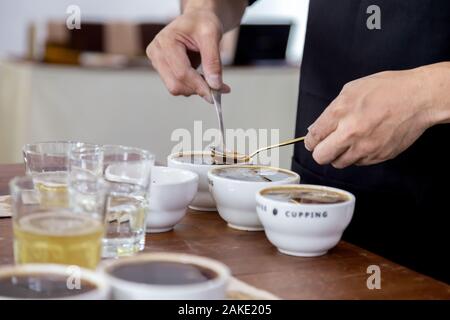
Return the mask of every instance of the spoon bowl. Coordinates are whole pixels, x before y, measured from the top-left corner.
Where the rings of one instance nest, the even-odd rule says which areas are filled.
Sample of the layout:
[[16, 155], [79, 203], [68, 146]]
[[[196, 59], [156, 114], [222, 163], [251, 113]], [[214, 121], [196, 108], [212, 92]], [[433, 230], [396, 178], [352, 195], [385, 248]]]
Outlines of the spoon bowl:
[[235, 151], [233, 151], [223, 150], [222, 148], [214, 146], [210, 146], [211, 155], [214, 159], [219, 160], [223, 162], [229, 162], [234, 163], [243, 162], [247, 162], [252, 159], [249, 155], [242, 154]]
[[259, 153], [271, 149], [276, 148], [293, 144], [304, 140], [305, 136], [284, 141], [274, 145], [263, 147], [248, 155], [241, 154], [235, 151], [230, 151], [222, 149], [223, 148], [213, 146], [210, 148], [212, 157], [217, 159], [221, 159], [230, 161], [231, 160], [241, 162], [247, 162]]

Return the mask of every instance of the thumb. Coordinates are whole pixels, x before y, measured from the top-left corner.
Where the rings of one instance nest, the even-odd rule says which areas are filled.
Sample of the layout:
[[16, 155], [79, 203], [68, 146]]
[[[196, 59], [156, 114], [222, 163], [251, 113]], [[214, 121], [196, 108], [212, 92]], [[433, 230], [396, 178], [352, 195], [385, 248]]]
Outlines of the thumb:
[[223, 84], [222, 79], [222, 66], [220, 56], [219, 39], [217, 38], [213, 40], [209, 37], [206, 41], [202, 41], [199, 48], [200, 49], [201, 61], [203, 71], [206, 81], [210, 87], [217, 90], [221, 89]]

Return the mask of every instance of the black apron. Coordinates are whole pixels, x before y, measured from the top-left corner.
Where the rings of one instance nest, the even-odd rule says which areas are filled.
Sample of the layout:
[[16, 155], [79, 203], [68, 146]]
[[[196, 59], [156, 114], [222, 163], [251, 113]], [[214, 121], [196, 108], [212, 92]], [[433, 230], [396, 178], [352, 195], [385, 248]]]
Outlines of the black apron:
[[[450, 147], [450, 125], [440, 125], [427, 130], [411, 147], [394, 159], [380, 164], [363, 167], [352, 166], [341, 171], [330, 166], [319, 166], [302, 144], [296, 144], [292, 168], [301, 175], [302, 183], [329, 185], [347, 190], [355, 194], [357, 200], [354, 218], [344, 234], [344, 239], [418, 271], [450, 283], [449, 246], [450, 223], [450, 156], [446, 149]], [[345, 83], [367, 75], [386, 70], [402, 70], [444, 61], [450, 61], [450, 0], [311, 0], [308, 19], [304, 52], [300, 78], [299, 105], [297, 116], [296, 136], [307, 134], [307, 129], [339, 93]], [[369, 30], [365, 24], [369, 15], [365, 12], [369, 6], [375, 4], [381, 8], [381, 29]]]

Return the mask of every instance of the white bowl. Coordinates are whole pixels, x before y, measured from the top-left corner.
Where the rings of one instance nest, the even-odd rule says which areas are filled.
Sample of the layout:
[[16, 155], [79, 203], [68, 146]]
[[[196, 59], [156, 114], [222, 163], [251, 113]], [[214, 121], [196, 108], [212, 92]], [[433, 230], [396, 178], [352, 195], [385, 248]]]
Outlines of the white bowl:
[[150, 200], [149, 211], [146, 222], [147, 228], [147, 232], [152, 233], [156, 233], [169, 231], [185, 216], [188, 204], [192, 201], [197, 192], [199, 179], [197, 174], [190, 171], [173, 168], [155, 166], [152, 170], [152, 182], [150, 192]]
[[[323, 255], [340, 241], [342, 234], [352, 219], [355, 203], [355, 199], [354, 195], [346, 191], [329, 187], [313, 185], [298, 185], [296, 186], [284, 186], [272, 188], [267, 188], [259, 191], [256, 196], [257, 206], [257, 213], [264, 227], [266, 235], [270, 242], [277, 247], [279, 251], [288, 255], [310, 257]], [[334, 191], [345, 196], [348, 200], [339, 203], [329, 204], [297, 204], [268, 198], [263, 195], [267, 191], [273, 189], [279, 189], [292, 190], [303, 188]]]
[[[112, 287], [112, 291], [114, 299], [137, 300], [151, 299], [156, 300], [203, 300], [224, 299], [226, 294], [226, 288], [230, 279], [231, 275], [229, 268], [221, 262], [204, 257], [184, 254], [172, 253], [150, 253], [109, 261], [105, 261], [102, 265], [101, 269], [103, 273]], [[112, 273], [115, 267], [125, 264], [132, 264], [144, 261], [165, 261], [194, 264], [214, 271], [218, 277], [200, 283], [180, 285], [155, 285], [130, 281], [115, 277]]]
[[255, 196], [258, 191], [263, 188], [276, 185], [289, 184], [294, 184], [299, 183], [300, 179], [298, 174], [288, 170], [265, 166], [239, 165], [234, 166], [235, 167], [252, 168], [256, 167], [268, 170], [277, 170], [290, 174], [288, 178], [279, 181], [263, 182], [258, 182], [238, 180], [231, 179], [219, 176], [215, 172], [221, 168], [210, 170], [208, 174], [211, 192], [217, 204], [217, 208], [220, 215], [228, 224], [229, 227], [240, 230], [251, 231], [260, 231], [264, 229], [256, 213], [256, 205]]
[[[216, 205], [214, 200], [209, 190], [208, 183], [208, 179], [207, 174], [210, 169], [220, 167], [227, 166], [227, 164], [219, 165], [196, 164], [184, 162], [175, 159], [180, 156], [181, 153], [175, 153], [168, 156], [167, 160], [168, 164], [168, 167], [172, 167], [177, 168], [188, 170], [198, 174], [199, 178], [198, 192], [189, 206], [190, 209], [201, 211], [216, 211]], [[194, 151], [190, 151], [188, 152], [183, 152], [182, 155], [203, 155], [210, 156], [210, 152]]]
[[[110, 294], [110, 288], [105, 279], [102, 275], [87, 269], [72, 266], [53, 264], [23, 264], [21, 265], [7, 265], [0, 267], [0, 277], [15, 275], [19, 276], [22, 275], [30, 275], [49, 274], [62, 275], [67, 278], [67, 283], [75, 286], [73, 290], [73, 295], [59, 298], [52, 298], [52, 300], [105, 300], [109, 298]], [[76, 287], [78, 279], [83, 279], [95, 285], [96, 289], [83, 293], [77, 293]], [[9, 296], [0, 296], [0, 300], [13, 300], [18, 299], [23, 300], [23, 298], [17, 298]], [[39, 300], [34, 298], [33, 298], [33, 300]]]

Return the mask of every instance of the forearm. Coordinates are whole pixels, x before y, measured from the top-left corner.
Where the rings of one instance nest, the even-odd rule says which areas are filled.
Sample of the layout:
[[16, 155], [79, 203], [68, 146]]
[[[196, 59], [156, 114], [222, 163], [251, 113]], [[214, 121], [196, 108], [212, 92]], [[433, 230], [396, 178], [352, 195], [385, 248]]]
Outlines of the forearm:
[[222, 24], [223, 28], [223, 32], [228, 31], [239, 25], [242, 17], [248, 4], [248, 0], [181, 0], [181, 9], [183, 13], [192, 10], [208, 10], [213, 11], [220, 20]]
[[441, 62], [439, 63], [433, 64], [417, 68], [423, 82], [423, 94], [425, 95], [427, 103], [427, 107], [430, 111], [429, 114], [429, 118], [430, 127], [437, 124], [450, 123], [450, 62]]

